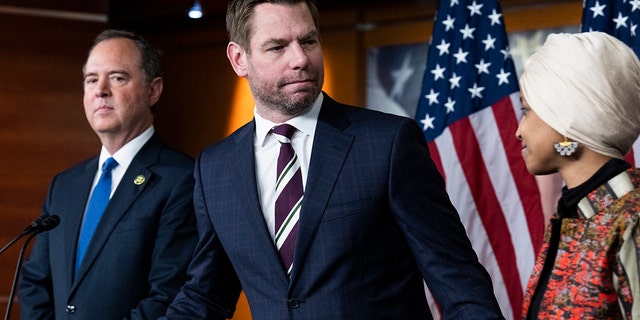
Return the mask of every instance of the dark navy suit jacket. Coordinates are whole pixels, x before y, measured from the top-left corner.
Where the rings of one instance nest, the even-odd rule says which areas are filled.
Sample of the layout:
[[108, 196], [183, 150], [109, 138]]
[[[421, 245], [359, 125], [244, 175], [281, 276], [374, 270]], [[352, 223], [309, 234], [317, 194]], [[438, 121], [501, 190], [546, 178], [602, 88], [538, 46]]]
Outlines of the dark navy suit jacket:
[[[85, 258], [74, 279], [74, 269], [77, 240], [87, 199], [96, 172], [98, 157], [93, 158], [58, 175], [52, 181], [43, 209], [43, 215], [55, 214], [60, 216], [60, 226], [37, 236], [30, 256], [23, 266], [18, 294], [22, 319], [125, 319], [154, 319], [165, 313], [167, 307], [186, 279], [186, 272], [197, 238], [192, 196], [193, 188], [193, 160], [166, 147], [155, 134], [135, 156], [114, 193], [86, 253]], [[144, 176], [144, 182], [137, 185], [134, 181], [139, 175]]]
[[169, 308], [167, 319], [221, 319], [232, 316], [241, 288], [246, 293], [253, 319], [431, 319], [424, 291], [423, 278], [437, 299], [445, 319], [497, 319], [502, 317], [493, 293], [489, 275], [479, 263], [459, 218], [446, 193], [443, 180], [432, 161], [422, 132], [414, 120], [341, 104], [325, 96], [318, 119], [301, 213], [292, 272], [289, 279], [281, 263], [261, 211], [255, 174], [254, 140], [255, 122], [249, 123], [221, 142], [203, 151], [196, 161], [196, 186], [194, 198], [200, 239], [189, 272], [190, 278]]

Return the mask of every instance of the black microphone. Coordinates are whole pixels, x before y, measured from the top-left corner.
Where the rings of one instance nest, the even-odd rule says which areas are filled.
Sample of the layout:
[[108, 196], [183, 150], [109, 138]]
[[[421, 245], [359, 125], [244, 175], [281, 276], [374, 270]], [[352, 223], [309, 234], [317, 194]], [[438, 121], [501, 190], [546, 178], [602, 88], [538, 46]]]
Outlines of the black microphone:
[[35, 232], [38, 233], [51, 230], [58, 226], [60, 220], [59, 216], [55, 215], [49, 215], [44, 218], [41, 223], [40, 226]]
[[35, 220], [31, 222], [29, 226], [24, 229], [23, 233], [27, 234], [32, 232], [36, 230], [40, 227], [46, 216], [40, 216], [35, 219]]
[[45, 231], [51, 230], [58, 225], [60, 218], [56, 215], [40, 216], [30, 223], [30, 225], [25, 228], [22, 233], [13, 239], [8, 243], [0, 250], [0, 255], [5, 251], [18, 240], [24, 236], [31, 233], [39, 233]]
[[55, 215], [49, 215], [45, 216], [41, 216], [37, 218], [17, 237], [0, 251], [0, 253], [2, 252], [13, 243], [25, 235], [31, 234], [27, 239], [23, 245], [20, 252], [9, 297], [4, 319], [9, 320], [12, 308], [16, 288], [25, 251], [30, 241], [39, 233], [53, 229], [59, 224], [60, 220], [59, 216]]

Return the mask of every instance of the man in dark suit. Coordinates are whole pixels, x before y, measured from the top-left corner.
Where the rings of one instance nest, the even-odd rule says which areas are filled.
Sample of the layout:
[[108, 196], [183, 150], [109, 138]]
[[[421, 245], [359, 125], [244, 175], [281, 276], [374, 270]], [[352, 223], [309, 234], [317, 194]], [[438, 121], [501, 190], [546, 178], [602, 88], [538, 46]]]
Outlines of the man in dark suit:
[[[340, 104], [321, 91], [323, 80], [323, 63], [318, 26], [318, 12], [312, 0], [232, 0], [227, 10], [227, 26], [230, 36], [227, 55], [236, 74], [248, 79], [255, 100], [254, 119], [221, 142], [203, 151], [196, 161], [194, 198], [200, 238], [189, 271], [189, 278], [167, 312], [166, 319], [224, 319], [232, 316], [240, 291], [245, 290], [253, 319], [427, 319], [432, 316], [425, 295], [423, 279], [435, 296], [444, 319], [501, 319], [502, 315], [494, 295], [489, 275], [478, 261], [459, 218], [446, 193], [443, 180], [432, 161], [422, 132], [414, 120]], [[286, 215], [278, 217], [283, 208]]]
[[[195, 218], [193, 211], [193, 159], [167, 147], [154, 132], [152, 109], [161, 95], [163, 84], [159, 54], [141, 36], [126, 31], [108, 30], [97, 36], [84, 67], [84, 104], [87, 120], [102, 142], [101, 154], [59, 174], [53, 179], [42, 211], [43, 215], [60, 215], [60, 226], [37, 236], [31, 255], [22, 268], [18, 294], [22, 319], [154, 319], [162, 315], [186, 279], [186, 270], [197, 241]], [[107, 205], [95, 217], [92, 203], [99, 189], [105, 190]], [[105, 161], [116, 165], [110, 172], [110, 186], [103, 188], [102, 166]], [[95, 232], [91, 232], [90, 221], [94, 222]]]

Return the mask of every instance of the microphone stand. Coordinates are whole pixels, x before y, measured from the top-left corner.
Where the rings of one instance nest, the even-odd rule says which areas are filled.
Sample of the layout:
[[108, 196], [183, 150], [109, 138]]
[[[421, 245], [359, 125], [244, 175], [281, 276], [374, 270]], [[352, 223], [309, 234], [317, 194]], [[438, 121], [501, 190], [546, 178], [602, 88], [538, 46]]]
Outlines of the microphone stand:
[[27, 230], [23, 231], [23, 232], [13, 239], [8, 243], [1, 249], [0, 250], [0, 254], [2, 254], [4, 252], [12, 245], [17, 241], [30, 232], [27, 232]]
[[[56, 225], [59, 221], [59, 217], [53, 218], [50, 216], [40, 216], [31, 222], [29, 226], [22, 231], [18, 236], [13, 239], [8, 243], [0, 250], [0, 255], [4, 252], [12, 245], [17, 241], [27, 234], [35, 232], [38, 233], [41, 229], [50, 227], [48, 226], [52, 223]], [[46, 220], [46, 226], [43, 226], [43, 224]], [[58, 220], [56, 221], [53, 220]]]
[[5, 250], [19, 239], [25, 235], [30, 234], [29, 238], [25, 242], [20, 250], [18, 264], [17, 264], [11, 289], [4, 320], [9, 320], [16, 288], [19, 277], [20, 271], [23, 261], [24, 254], [29, 243], [36, 235], [42, 232], [48, 231], [54, 228], [59, 224], [60, 218], [56, 215], [49, 215], [47, 216], [40, 216], [29, 225], [21, 234], [11, 241], [0, 250], [0, 253], [4, 252]]
[[[12, 285], [8, 301], [8, 303], [5, 315], [5, 320], [9, 320], [16, 288], [19, 277], [20, 271], [23, 261], [23, 257], [26, 249], [29, 243], [39, 232], [33, 232], [27, 239], [23, 245], [20, 251], [18, 261], [16, 268]], [[16, 241], [26, 234], [24, 231], [20, 236], [15, 239]], [[11, 242], [11, 243], [15, 242], [15, 241]]]

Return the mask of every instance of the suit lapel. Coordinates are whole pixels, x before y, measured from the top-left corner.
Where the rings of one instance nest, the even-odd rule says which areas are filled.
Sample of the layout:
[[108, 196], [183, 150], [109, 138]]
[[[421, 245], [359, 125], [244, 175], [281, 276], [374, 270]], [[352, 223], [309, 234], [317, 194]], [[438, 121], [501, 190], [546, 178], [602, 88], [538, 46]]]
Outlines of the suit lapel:
[[354, 136], [341, 132], [349, 125], [349, 121], [341, 111], [340, 105], [325, 94], [324, 100], [317, 123], [304, 198], [300, 215], [298, 235], [296, 241], [296, 247], [294, 255], [294, 264], [291, 277], [293, 283], [299, 270], [302, 266], [322, 216], [325, 210], [337, 179], [353, 142]]
[[69, 285], [71, 285], [74, 279], [75, 265], [74, 265], [79, 232], [82, 224], [85, 208], [88, 201], [89, 195], [98, 165], [98, 157], [95, 157], [84, 166], [84, 171], [74, 179], [73, 185], [77, 187], [78, 192], [70, 192], [70, 199], [68, 203], [68, 211], [64, 213], [67, 220], [73, 222], [69, 223], [64, 223], [64, 239], [65, 268], [69, 273]]
[[[260, 200], [258, 195], [255, 168], [255, 155], [254, 146], [255, 122], [253, 121], [239, 131], [235, 138], [235, 148], [227, 153], [227, 161], [230, 162], [229, 167], [236, 167], [235, 172], [236, 176], [234, 180], [238, 181], [236, 195], [246, 199], [239, 202], [247, 206], [241, 210], [250, 222], [249, 225], [258, 227], [250, 230], [246, 230], [247, 237], [254, 239], [250, 240], [262, 249], [260, 250], [267, 253], [265, 266], [279, 266], [282, 264], [275, 245], [266, 224], [260, 204]], [[282, 267], [282, 281], [288, 281], [286, 277], [286, 271]]]
[[[116, 199], [116, 201], [110, 201], [103, 215], [88, 247], [83, 261], [79, 268], [74, 284], [77, 284], [87, 272], [90, 266], [99, 254], [111, 234], [123, 216], [128, 212], [130, 207], [143, 191], [146, 187], [155, 177], [149, 167], [158, 162], [159, 152], [164, 147], [158, 136], [154, 135], [134, 157], [113, 195], [111, 199]], [[139, 184], [133, 182], [140, 175], [145, 176], [144, 183]], [[73, 251], [75, 255], [75, 247]]]

